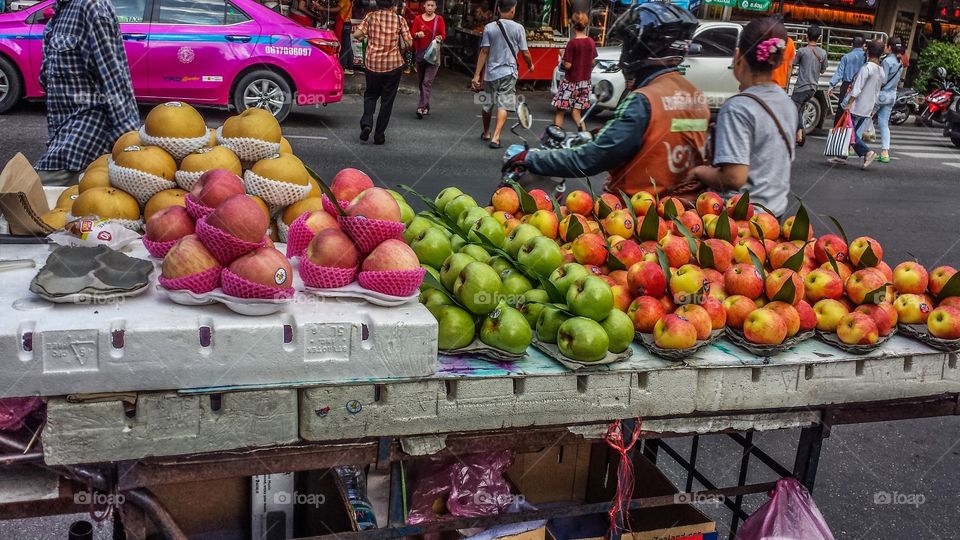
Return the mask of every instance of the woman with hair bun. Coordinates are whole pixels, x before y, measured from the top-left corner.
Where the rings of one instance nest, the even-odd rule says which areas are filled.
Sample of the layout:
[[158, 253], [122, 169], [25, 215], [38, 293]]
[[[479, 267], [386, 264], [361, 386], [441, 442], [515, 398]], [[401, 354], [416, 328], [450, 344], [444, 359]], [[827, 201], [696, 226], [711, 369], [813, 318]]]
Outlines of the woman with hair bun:
[[688, 178], [729, 195], [746, 190], [750, 192], [751, 200], [765, 206], [777, 215], [781, 215], [787, 208], [790, 189], [791, 164], [795, 153], [795, 130], [798, 123], [797, 109], [787, 94], [773, 81], [772, 73], [784, 60], [787, 34], [782, 22], [775, 18], [768, 17], [752, 21], [743, 29], [733, 60], [734, 75], [740, 83], [740, 93], [728, 99], [719, 112], [714, 139], [713, 166], [705, 165], [692, 169]]
[[592, 90], [591, 75], [594, 60], [597, 55], [595, 43], [586, 33], [586, 28], [590, 20], [586, 13], [573, 13], [572, 24], [575, 34], [574, 38], [567, 43], [562, 61], [564, 76], [558, 86], [558, 90], [551, 103], [556, 110], [555, 123], [559, 128], [563, 126], [566, 111], [569, 110], [572, 118], [579, 130], [587, 131], [582, 122], [581, 112], [589, 107], [589, 98]]

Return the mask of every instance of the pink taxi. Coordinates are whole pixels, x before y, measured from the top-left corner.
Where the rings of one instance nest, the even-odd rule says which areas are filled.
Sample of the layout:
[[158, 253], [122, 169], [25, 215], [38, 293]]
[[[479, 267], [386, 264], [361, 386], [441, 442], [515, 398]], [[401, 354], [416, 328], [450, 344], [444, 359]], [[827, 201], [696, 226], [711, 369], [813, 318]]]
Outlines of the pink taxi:
[[[332, 31], [304, 27], [253, 0], [112, 0], [119, 19], [136, 97], [144, 102], [178, 100], [198, 105], [229, 107], [240, 110], [252, 107], [265, 108], [282, 121], [294, 105], [313, 105], [337, 102], [342, 98], [343, 73], [338, 61], [338, 43]], [[39, 82], [44, 26], [54, 1], [46, 0], [22, 11], [0, 15], [0, 113], [5, 112], [21, 98], [36, 99], [45, 96]]]

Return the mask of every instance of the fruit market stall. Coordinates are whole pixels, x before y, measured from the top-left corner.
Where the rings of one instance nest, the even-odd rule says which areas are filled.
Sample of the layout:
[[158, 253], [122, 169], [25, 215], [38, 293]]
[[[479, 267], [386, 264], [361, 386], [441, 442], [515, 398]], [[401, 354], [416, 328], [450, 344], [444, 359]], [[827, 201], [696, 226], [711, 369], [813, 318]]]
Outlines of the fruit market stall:
[[[746, 483], [750, 458], [813, 489], [821, 440], [839, 424], [960, 414], [960, 273], [946, 265], [928, 270], [915, 260], [888, 266], [880, 243], [869, 237], [848, 239], [838, 220], [834, 232], [815, 237], [805, 207], [781, 221], [742, 194], [725, 200], [713, 192], [691, 201], [648, 195], [569, 193], [562, 206], [542, 192], [508, 184], [493, 192], [488, 208], [453, 186], [428, 197], [402, 185], [389, 192], [357, 169], [344, 169], [329, 184], [296, 158], [271, 115], [245, 111], [212, 131], [188, 104], [157, 105], [141, 130], [123, 135], [110, 153], [93, 162], [75, 188], [44, 192], [16, 157], [0, 177], [0, 187], [18, 197], [2, 199], [9, 229], [34, 243], [4, 246], [0, 287], [0, 399], [4, 400], [0, 464], [35, 466], [34, 474], [53, 475], [55, 489], [43, 495], [0, 504], [0, 518], [83, 509], [72, 496], [84, 489], [127, 497], [97, 507], [123, 512], [126, 527], [147, 517], [170, 538], [183, 538], [170, 511], [153, 495], [192, 482], [250, 478], [255, 487], [281, 474], [371, 463], [389, 471], [391, 507], [380, 531], [356, 532], [361, 523], [301, 535], [348, 532], [380, 538], [493, 524], [603, 513], [613, 505], [610, 494], [570, 497], [575, 506], [514, 513], [455, 514], [439, 520], [406, 520], [405, 470], [444, 456], [511, 450], [522, 468], [525, 453], [565, 448], [588, 464], [550, 472], [556, 479], [601, 478], [601, 468], [668, 455], [689, 471], [686, 492], [726, 496], [735, 527], [744, 516], [742, 496], [771, 490], [771, 483]], [[737, 486], [717, 487], [695, 462], [699, 435], [725, 433], [743, 447]], [[752, 443], [754, 431], [800, 429], [795, 465], [782, 466]], [[619, 494], [619, 508], [664, 508], [677, 502], [675, 492]], [[667, 441], [678, 436], [695, 438], [690, 458], [681, 457]]]

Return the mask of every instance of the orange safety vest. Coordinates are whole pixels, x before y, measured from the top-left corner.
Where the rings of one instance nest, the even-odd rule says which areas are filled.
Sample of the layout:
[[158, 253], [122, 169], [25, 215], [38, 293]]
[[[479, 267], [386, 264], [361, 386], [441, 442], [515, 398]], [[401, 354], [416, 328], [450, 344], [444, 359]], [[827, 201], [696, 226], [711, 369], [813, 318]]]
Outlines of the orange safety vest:
[[705, 147], [710, 114], [706, 99], [702, 93], [678, 72], [673, 71], [659, 76], [649, 84], [633, 91], [646, 97], [650, 105], [650, 117], [640, 151], [626, 164], [609, 171], [610, 176], [606, 188], [611, 191], [622, 190], [630, 196], [639, 191], [646, 191], [660, 195], [671, 195], [671, 188], [683, 182], [689, 170], [705, 162]]

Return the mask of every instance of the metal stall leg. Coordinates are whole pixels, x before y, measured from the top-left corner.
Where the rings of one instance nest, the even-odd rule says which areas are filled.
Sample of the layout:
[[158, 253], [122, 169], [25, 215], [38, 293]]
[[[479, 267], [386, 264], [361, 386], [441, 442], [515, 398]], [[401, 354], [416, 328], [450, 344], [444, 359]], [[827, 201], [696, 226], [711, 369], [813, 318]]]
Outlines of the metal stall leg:
[[657, 463], [657, 459], [659, 446], [659, 439], [643, 439], [642, 455], [652, 463], [655, 464]]
[[816, 476], [824, 435], [824, 427], [822, 423], [815, 426], [803, 428], [800, 435], [794, 468], [794, 476], [800, 483], [804, 485], [811, 494], [813, 493]]
[[[745, 436], [746, 441], [741, 458], [737, 487], [745, 486], [752, 446], [753, 431], [748, 431]], [[734, 510], [732, 514], [729, 538], [734, 538], [740, 522], [740, 517], [742, 513], [742, 495], [736, 495], [734, 503]]]
[[693, 482], [694, 478], [693, 471], [696, 467], [697, 456], [699, 444], [699, 435], [693, 435], [691, 443], [691, 448], [689, 461], [690, 467], [687, 471], [687, 475], [685, 487], [685, 492], [689, 493], [692, 492]]

